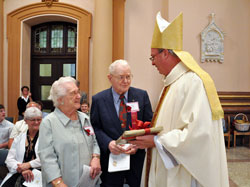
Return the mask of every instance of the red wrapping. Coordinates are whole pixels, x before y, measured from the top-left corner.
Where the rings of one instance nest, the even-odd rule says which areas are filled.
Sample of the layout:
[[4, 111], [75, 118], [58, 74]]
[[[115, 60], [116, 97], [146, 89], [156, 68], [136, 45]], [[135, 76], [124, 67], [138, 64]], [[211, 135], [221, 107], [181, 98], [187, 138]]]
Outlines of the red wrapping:
[[150, 128], [151, 127], [151, 123], [149, 122], [145, 122], [138, 120], [136, 120], [136, 126], [135, 124], [133, 128], [133, 126], [128, 128], [130, 128], [130, 130], [134, 130], [143, 129]]

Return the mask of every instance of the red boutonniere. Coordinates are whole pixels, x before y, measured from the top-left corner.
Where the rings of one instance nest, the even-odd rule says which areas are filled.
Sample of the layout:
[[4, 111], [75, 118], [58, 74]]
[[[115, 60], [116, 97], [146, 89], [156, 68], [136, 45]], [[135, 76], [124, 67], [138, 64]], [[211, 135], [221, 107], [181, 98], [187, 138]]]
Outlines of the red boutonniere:
[[93, 126], [84, 126], [83, 129], [89, 137], [89, 135], [94, 135], [94, 131], [92, 127]]
[[131, 106], [127, 106], [127, 108], [126, 106], [127, 112], [131, 112], [132, 107]]
[[84, 130], [89, 137], [90, 134], [90, 129], [84, 129]]

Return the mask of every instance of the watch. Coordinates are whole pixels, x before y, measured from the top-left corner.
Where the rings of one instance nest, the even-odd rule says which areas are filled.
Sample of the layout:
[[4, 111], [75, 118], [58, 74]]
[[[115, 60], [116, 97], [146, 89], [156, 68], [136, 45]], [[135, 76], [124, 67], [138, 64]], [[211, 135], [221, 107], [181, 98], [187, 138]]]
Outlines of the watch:
[[92, 158], [96, 158], [100, 159], [100, 155], [92, 155]]
[[59, 185], [62, 181], [63, 180], [58, 180], [55, 184], [55, 186]]

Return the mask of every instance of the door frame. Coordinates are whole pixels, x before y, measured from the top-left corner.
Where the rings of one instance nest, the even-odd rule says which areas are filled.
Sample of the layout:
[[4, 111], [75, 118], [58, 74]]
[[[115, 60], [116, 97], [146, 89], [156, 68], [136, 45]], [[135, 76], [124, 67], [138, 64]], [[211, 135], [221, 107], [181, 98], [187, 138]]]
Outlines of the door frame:
[[22, 50], [22, 34], [22, 26], [23, 22], [28, 20], [35, 19], [40, 16], [49, 15], [55, 15], [64, 17], [68, 17], [70, 19], [77, 20], [77, 39], [78, 45], [77, 43], [76, 65], [77, 73], [76, 78], [81, 82], [80, 89], [85, 91], [85, 92], [89, 93], [89, 40], [91, 36], [91, 24], [92, 18], [91, 13], [85, 10], [70, 4], [55, 2], [50, 7], [45, 4], [47, 3], [41, 2], [28, 5], [13, 11], [7, 15], [7, 27], [8, 49], [8, 88], [7, 92], [8, 98], [8, 116], [17, 116], [18, 112], [17, 107], [17, 100], [20, 95], [21, 82], [21, 78], [20, 67], [22, 65], [22, 61], [21, 56], [23, 52]]

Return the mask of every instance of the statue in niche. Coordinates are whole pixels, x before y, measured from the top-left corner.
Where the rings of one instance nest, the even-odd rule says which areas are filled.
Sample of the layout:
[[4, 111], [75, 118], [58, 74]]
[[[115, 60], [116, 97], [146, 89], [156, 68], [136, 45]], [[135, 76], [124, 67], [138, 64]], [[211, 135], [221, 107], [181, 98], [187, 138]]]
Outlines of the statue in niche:
[[222, 63], [224, 60], [224, 34], [221, 30], [215, 23], [214, 19], [215, 15], [213, 12], [211, 15], [212, 19], [209, 25], [202, 31], [201, 36], [201, 50], [202, 56], [201, 61], [204, 62], [218, 62]]

